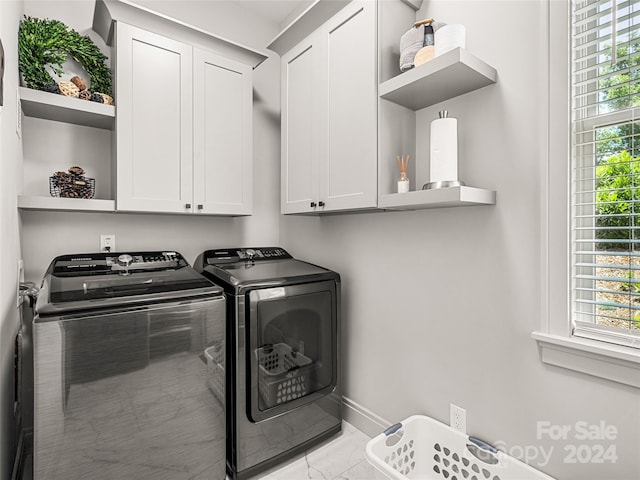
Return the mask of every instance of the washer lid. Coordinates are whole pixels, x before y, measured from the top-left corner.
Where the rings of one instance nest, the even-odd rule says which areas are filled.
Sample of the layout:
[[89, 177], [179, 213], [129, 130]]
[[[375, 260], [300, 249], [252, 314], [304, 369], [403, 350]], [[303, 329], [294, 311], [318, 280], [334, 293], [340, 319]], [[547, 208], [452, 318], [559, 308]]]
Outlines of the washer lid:
[[221, 295], [222, 289], [192, 269], [179, 253], [173, 252], [136, 252], [127, 254], [88, 254], [66, 255], [54, 258], [44, 277], [37, 307], [38, 313], [47, 315], [64, 311], [110, 307], [135, 303], [147, 303], [164, 299], [202, 295]]

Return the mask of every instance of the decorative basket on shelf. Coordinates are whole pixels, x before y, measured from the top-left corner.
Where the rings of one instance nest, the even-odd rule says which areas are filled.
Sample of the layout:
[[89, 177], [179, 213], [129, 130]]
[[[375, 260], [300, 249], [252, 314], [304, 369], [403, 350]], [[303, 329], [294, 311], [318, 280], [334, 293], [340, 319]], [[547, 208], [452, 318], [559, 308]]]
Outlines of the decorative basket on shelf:
[[93, 198], [95, 194], [95, 179], [84, 176], [84, 170], [79, 167], [71, 167], [68, 172], [56, 172], [53, 176], [49, 177], [49, 185], [50, 195], [53, 197], [74, 198], [89, 199]]

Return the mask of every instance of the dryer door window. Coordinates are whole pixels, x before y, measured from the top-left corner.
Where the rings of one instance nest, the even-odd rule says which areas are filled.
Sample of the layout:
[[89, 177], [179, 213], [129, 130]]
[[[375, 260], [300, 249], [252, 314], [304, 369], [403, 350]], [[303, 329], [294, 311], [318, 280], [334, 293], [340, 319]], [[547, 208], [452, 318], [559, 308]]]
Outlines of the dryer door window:
[[249, 295], [250, 314], [248, 359], [246, 364], [250, 366], [249, 378], [250, 414], [255, 422], [290, 410], [328, 393], [335, 387], [337, 374], [337, 347], [336, 336], [337, 314], [336, 285], [333, 281], [322, 282], [252, 291]]

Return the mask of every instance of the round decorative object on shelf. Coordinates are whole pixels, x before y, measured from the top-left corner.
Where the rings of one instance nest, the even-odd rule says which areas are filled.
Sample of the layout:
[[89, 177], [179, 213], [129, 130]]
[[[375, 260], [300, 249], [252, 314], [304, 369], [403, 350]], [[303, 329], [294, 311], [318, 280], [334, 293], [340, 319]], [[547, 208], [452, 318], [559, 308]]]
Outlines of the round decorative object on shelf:
[[69, 81], [63, 81], [58, 83], [60, 93], [66, 96], [73, 97], [79, 97], [79, 93], [80, 91], [78, 87], [73, 83]]
[[114, 102], [112, 97], [108, 95], [102, 93], [98, 93], [98, 95], [101, 95], [103, 99], [103, 103], [107, 105], [113, 105]]
[[76, 85], [80, 91], [86, 90], [87, 89], [87, 85], [85, 81], [82, 77], [76, 75], [69, 80]]
[[104, 100], [103, 96], [99, 93], [93, 93], [90, 98], [91, 101], [99, 103], [105, 103]]
[[60, 94], [60, 89], [58, 84], [56, 83], [50, 83], [52, 84], [43, 85], [45, 86], [41, 89], [44, 91], [50, 93]]

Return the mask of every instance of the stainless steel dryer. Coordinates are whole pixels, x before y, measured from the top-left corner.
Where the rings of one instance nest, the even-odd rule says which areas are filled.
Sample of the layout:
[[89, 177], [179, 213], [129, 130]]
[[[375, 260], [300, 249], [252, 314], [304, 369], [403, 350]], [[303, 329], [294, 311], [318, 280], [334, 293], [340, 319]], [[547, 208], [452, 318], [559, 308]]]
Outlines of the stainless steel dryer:
[[60, 256], [54, 259], [46, 272], [37, 302], [33, 327], [34, 337], [35, 416], [34, 437], [34, 479], [39, 480], [85, 479], [100, 480], [127, 479], [173, 480], [202, 479], [224, 480], [225, 476], [225, 409], [210, 387], [206, 353], [224, 351], [225, 323], [225, 300], [222, 289], [193, 270], [179, 253], [173, 252], [137, 252], [125, 254], [85, 254]]
[[339, 362], [340, 278], [337, 273], [293, 258], [283, 248], [235, 248], [204, 251], [196, 260], [194, 268], [224, 288], [227, 298], [227, 397], [227, 470], [232, 479], [243, 479], [269, 468], [323, 441], [341, 430], [341, 392], [339, 386]]

